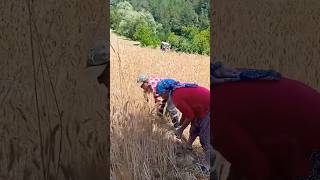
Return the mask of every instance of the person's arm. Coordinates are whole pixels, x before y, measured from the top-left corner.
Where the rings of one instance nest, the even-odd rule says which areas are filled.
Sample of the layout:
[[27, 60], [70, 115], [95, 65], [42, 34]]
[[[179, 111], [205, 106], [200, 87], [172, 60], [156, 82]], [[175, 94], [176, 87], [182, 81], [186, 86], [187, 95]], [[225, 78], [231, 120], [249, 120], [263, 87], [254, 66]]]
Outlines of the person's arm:
[[177, 110], [172, 101], [173, 100], [169, 100], [167, 101], [167, 105], [166, 109], [169, 113], [170, 116], [173, 121], [175, 121], [174, 123], [178, 121], [179, 121], [179, 114]]
[[182, 125], [177, 128], [176, 130], [176, 134], [179, 139], [181, 139], [181, 137], [183, 133], [183, 132], [188, 125], [190, 124], [191, 120], [190, 118], [186, 118], [182, 121]]
[[184, 102], [179, 102], [179, 105], [178, 106], [180, 111], [183, 115], [183, 121], [181, 123], [181, 127], [182, 131], [187, 127], [194, 118], [195, 116], [192, 109], [189, 105]]
[[154, 97], [155, 103], [162, 103], [163, 100], [160, 95], [159, 95], [155, 93], [153, 93]]
[[149, 102], [149, 99], [147, 94], [144, 90], [144, 92], [143, 96], [146, 101]]
[[181, 126], [182, 131], [183, 130], [191, 123], [191, 119], [190, 118], [186, 118], [185, 120], [184, 118], [184, 121]]

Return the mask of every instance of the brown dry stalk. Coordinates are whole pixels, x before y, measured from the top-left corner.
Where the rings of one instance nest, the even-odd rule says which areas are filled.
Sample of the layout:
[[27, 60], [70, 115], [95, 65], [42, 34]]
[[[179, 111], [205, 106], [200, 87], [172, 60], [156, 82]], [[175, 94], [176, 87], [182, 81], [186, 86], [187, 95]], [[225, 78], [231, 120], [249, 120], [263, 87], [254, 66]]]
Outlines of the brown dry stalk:
[[[111, 121], [111, 174], [112, 178], [119, 179], [155, 179], [156, 177], [162, 179], [189, 179], [195, 175], [188, 173], [189, 168], [178, 167], [175, 151], [177, 147], [172, 129], [167, 128], [173, 126], [166, 121], [160, 121], [151, 114], [154, 113], [154, 101], [151, 99], [148, 103], [144, 101], [143, 94], [141, 88], [136, 85], [136, 77], [141, 73], [150, 73], [164, 77], [172, 77], [185, 82], [195, 81], [204, 86], [209, 87], [209, 57], [195, 55], [179, 54], [170, 52], [163, 55], [160, 50], [156, 49], [142, 48], [134, 46], [130, 41], [124, 40], [111, 33], [111, 43], [110, 48], [111, 52], [110, 71], [111, 78], [122, 77], [121, 81], [111, 81], [110, 117]], [[119, 47], [117, 52], [114, 47]]]
[[33, 38], [32, 21], [33, 23], [32, 15], [32, 11], [31, 9], [32, 5], [32, 1], [30, 0], [26, 1], [28, 9], [29, 19], [29, 20], [30, 40], [32, 61], [33, 67], [33, 72], [35, 97], [37, 113], [38, 123], [39, 138], [40, 144], [40, 151], [41, 163], [41, 167], [43, 174], [43, 178], [46, 180], [47, 178], [47, 173], [45, 167], [44, 157], [43, 150], [44, 150], [43, 143], [43, 137], [41, 127], [41, 122], [39, 108], [38, 92], [37, 85], [36, 69], [35, 65], [34, 46]]

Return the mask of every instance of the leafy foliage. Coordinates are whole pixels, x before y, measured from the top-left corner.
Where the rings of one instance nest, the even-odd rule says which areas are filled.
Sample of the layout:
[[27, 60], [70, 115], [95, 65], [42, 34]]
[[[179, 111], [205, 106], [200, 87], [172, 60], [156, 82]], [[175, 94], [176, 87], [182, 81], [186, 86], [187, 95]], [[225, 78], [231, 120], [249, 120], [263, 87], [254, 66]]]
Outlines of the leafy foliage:
[[134, 40], [140, 41], [142, 46], [148, 46], [157, 47], [157, 46], [160, 42], [152, 28], [146, 24], [142, 24], [138, 26], [136, 31], [134, 35]]
[[122, 0], [113, 0], [110, 2], [111, 6], [110, 18], [111, 22], [111, 28], [121, 35], [123, 35], [134, 40], [140, 41], [142, 46], [150, 46], [155, 47], [159, 45], [161, 41], [166, 41], [170, 43], [175, 51], [184, 51], [182, 52], [205, 54], [209, 55], [210, 51], [209, 44], [210, 37], [209, 26], [209, 0], [130, 0], [126, 1]]

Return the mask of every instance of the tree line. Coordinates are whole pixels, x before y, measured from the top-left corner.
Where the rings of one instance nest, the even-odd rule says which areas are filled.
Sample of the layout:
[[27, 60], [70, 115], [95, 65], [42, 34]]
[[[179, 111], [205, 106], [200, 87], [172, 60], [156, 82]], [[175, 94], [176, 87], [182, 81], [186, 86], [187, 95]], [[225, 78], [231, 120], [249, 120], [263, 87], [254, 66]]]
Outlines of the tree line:
[[190, 53], [206, 54], [210, 55], [210, 19], [209, 21], [210, 7], [209, 0], [130, 0], [110, 0], [110, 24], [112, 29], [119, 34], [140, 42], [142, 46], [158, 47], [161, 41], [170, 42], [172, 50]]

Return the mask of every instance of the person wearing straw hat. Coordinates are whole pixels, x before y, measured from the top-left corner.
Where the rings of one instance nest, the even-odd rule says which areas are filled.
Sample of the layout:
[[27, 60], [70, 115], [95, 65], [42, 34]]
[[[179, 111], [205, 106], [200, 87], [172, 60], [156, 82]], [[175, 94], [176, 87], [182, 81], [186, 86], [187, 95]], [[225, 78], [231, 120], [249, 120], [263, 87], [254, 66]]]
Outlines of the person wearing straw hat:
[[175, 128], [178, 127], [179, 121], [179, 113], [172, 104], [170, 104], [160, 96], [156, 93], [156, 87], [157, 83], [163, 78], [158, 78], [158, 77], [141, 74], [141, 75], [138, 76], [137, 81], [138, 85], [142, 88], [144, 93], [144, 98], [147, 100], [145, 101], [149, 101], [148, 96], [148, 94], [152, 94], [153, 95], [157, 110], [157, 115], [161, 116], [165, 115], [164, 114], [165, 107], [167, 103], [167, 105], [166, 111], [168, 112], [171, 118]]
[[191, 126], [189, 135], [188, 144], [189, 148], [191, 148], [194, 141], [199, 135], [201, 145], [205, 153], [205, 162], [204, 166], [207, 172], [211, 171], [210, 170], [210, 164], [214, 165], [213, 164], [214, 158], [214, 151], [210, 141], [210, 90], [207, 89], [196, 84], [185, 83], [181, 83], [172, 79], [164, 79], [157, 83], [156, 91], [163, 99], [167, 99], [168, 102], [173, 104], [182, 114], [182, 117], [178, 128], [176, 128], [176, 136], [181, 139], [183, 132], [191, 122]]
[[90, 71], [91, 76], [94, 76], [92, 77], [97, 78], [98, 83], [100, 84], [104, 84], [107, 88], [109, 84], [109, 80], [108, 76], [109, 72], [108, 73], [109, 57], [109, 48], [107, 43], [108, 42], [100, 40], [102, 41], [97, 41], [94, 48], [90, 49], [90, 50], [87, 61], [87, 67]]

